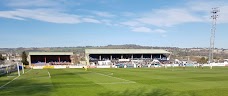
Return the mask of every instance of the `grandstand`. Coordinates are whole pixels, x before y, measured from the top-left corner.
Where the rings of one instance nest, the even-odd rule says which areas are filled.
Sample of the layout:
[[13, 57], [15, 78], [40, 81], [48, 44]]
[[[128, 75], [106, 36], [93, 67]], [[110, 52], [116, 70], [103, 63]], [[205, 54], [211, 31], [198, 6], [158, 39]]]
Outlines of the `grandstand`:
[[27, 60], [28, 59], [30, 67], [32, 65], [65, 65], [70, 64], [72, 63], [71, 56], [72, 54], [73, 56], [73, 52], [29, 52], [28, 56]]
[[109, 60], [113, 62], [118, 61], [124, 60], [128, 61], [135, 60], [147, 60], [151, 61], [155, 59], [158, 60], [162, 61], [166, 61], [169, 60], [170, 56], [171, 53], [167, 51], [158, 49], [85, 49], [85, 58], [88, 64], [92, 62], [104, 61]]

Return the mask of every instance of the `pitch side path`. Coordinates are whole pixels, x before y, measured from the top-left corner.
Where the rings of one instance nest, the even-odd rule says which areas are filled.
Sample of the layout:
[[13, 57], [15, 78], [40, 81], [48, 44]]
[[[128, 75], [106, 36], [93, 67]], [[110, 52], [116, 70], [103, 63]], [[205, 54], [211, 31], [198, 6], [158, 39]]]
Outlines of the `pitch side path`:
[[0, 86], [4, 86], [0, 88], [0, 96], [228, 96], [228, 67], [214, 67], [212, 70], [207, 67], [203, 69], [199, 68], [193, 68], [187, 67], [185, 70], [177, 67], [178, 68], [170, 68], [166, 69], [162, 68], [131, 68], [123, 69], [125, 68], [113, 69], [89, 69], [86, 71], [83, 69], [54, 69], [32, 70], [24, 74], [19, 77], [15, 76], [0, 76]]

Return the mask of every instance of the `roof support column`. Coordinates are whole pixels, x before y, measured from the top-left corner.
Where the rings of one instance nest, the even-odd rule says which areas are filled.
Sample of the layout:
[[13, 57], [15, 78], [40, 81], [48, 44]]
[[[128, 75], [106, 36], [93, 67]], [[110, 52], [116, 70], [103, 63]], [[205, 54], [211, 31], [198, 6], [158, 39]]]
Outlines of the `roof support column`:
[[143, 53], [141, 56], [141, 59], [143, 59]]
[[123, 59], [123, 54], [121, 54], [121, 59]]
[[44, 60], [46, 64], [46, 55], [44, 59]]
[[151, 60], [153, 60], [153, 55], [151, 53]]
[[86, 65], [89, 65], [89, 55], [91, 54], [85, 54]]
[[70, 60], [71, 62], [69, 63], [74, 64], [75, 60], [74, 61], [73, 55], [70, 55]]
[[132, 53], [131, 58], [133, 61], [133, 55]]
[[59, 63], [61, 60], [59, 55], [58, 60]]
[[101, 55], [99, 55], [99, 60], [101, 60]]
[[27, 59], [29, 63], [29, 67], [31, 68], [32, 67], [31, 64], [31, 54], [30, 56], [29, 54]]
[[168, 56], [167, 60], [170, 60], [171, 56], [171, 54], [168, 54]]
[[160, 55], [160, 59], [162, 59], [161, 54]]
[[112, 60], [112, 55], [110, 55], [110, 60]]

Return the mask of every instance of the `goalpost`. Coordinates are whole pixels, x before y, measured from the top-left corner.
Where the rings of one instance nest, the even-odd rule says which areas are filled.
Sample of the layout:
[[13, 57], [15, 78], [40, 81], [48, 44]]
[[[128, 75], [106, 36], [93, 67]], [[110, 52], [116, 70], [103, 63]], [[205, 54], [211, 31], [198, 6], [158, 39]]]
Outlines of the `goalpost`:
[[[19, 63], [17, 63], [17, 66], [18, 76], [22, 75], [20, 73], [20, 67]], [[24, 74], [24, 67], [23, 63], [21, 64], [22, 74]]]
[[13, 64], [1, 65], [0, 68], [0, 75], [6, 75], [7, 77], [16, 76], [20, 76], [22, 72], [22, 74], [26, 73], [24, 72], [24, 68], [23, 63], [15, 63], [17, 64]]
[[17, 62], [17, 64], [18, 76], [20, 76], [20, 72], [19, 65]]

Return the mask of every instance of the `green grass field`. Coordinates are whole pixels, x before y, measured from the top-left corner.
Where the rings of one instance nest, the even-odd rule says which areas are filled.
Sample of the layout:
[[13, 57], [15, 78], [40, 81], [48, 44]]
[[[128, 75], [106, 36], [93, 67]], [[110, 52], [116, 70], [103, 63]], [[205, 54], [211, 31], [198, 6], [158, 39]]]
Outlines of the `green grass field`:
[[[113, 69], [88, 69], [88, 71], [84, 71], [84, 69], [54, 69], [32, 70], [25, 70], [29, 72], [27, 72], [0, 89], [0, 96], [23, 96], [27, 95], [32, 96], [228, 96], [228, 67], [215, 67], [211, 70], [206, 67], [204, 69], [196, 68], [187, 68], [184, 70], [181, 68], [170, 68], [166, 69], [160, 68], [145, 68]], [[0, 87], [16, 77], [10, 76], [2, 76], [0, 79]], [[50, 78], [48, 72], [49, 72], [51, 77]]]

